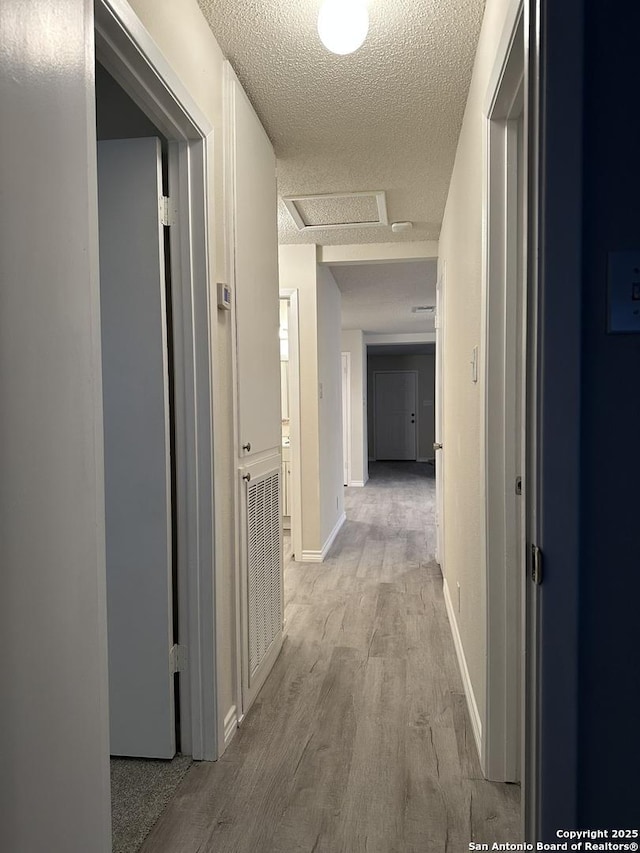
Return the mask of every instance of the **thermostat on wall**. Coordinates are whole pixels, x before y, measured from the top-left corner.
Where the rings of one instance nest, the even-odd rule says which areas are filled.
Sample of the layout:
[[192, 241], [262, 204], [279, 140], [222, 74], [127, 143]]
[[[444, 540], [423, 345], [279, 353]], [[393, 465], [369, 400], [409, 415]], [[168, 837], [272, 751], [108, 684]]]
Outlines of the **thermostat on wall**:
[[231, 310], [232, 305], [231, 303], [232, 295], [231, 286], [225, 283], [219, 282], [217, 284], [217, 289], [218, 309]]

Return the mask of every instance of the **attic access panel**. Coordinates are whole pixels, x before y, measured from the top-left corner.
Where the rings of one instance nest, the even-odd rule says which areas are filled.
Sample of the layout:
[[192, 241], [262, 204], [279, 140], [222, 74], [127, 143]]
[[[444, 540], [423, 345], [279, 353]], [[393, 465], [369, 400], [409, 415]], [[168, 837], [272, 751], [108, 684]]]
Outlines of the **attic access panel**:
[[282, 197], [283, 202], [300, 232], [347, 228], [380, 227], [389, 225], [386, 203], [386, 195], [384, 191], [366, 192], [340, 193]]

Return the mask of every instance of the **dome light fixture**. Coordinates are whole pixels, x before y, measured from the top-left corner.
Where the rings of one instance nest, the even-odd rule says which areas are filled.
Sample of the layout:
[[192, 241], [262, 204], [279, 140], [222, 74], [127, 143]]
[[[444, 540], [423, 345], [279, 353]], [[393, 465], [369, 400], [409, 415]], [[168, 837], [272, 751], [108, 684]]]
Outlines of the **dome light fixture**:
[[366, 0], [324, 0], [319, 12], [317, 28], [321, 40], [328, 50], [339, 55], [346, 55], [354, 52], [361, 47], [367, 36], [369, 25], [369, 18]]

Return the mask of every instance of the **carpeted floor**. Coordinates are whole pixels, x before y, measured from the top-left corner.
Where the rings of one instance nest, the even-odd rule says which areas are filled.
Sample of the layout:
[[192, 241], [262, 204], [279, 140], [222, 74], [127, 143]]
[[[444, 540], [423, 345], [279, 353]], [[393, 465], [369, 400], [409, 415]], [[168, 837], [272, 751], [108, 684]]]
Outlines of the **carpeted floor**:
[[137, 853], [144, 840], [172, 796], [179, 783], [193, 763], [190, 756], [178, 756], [171, 761], [140, 759], [111, 758], [111, 787], [112, 809], [113, 853]]

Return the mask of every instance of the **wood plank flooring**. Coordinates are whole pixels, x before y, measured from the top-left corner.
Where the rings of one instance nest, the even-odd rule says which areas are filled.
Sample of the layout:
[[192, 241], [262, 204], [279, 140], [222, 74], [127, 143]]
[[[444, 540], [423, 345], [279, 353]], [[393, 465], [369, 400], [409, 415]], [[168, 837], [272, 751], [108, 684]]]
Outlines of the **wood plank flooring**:
[[430, 466], [416, 463], [377, 463], [365, 488], [345, 489], [347, 520], [324, 564], [301, 564], [288, 559], [285, 574], [286, 602], [286, 637], [281, 655], [249, 714], [224, 756], [215, 764], [195, 764], [144, 844], [142, 853], [456, 853], [467, 850], [469, 841], [519, 841], [519, 786], [493, 784], [482, 779], [443, 600], [441, 573], [433, 558], [435, 547], [435, 488]]

